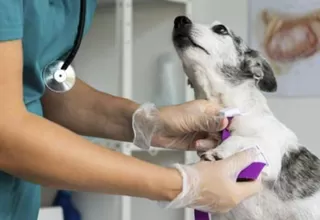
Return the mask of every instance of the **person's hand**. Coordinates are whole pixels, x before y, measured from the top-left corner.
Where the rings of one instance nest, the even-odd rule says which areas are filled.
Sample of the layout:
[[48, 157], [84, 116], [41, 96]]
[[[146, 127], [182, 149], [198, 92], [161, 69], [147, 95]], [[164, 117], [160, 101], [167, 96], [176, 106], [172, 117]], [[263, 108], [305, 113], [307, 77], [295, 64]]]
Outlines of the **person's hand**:
[[238, 205], [239, 203], [257, 193], [262, 188], [260, 179], [250, 182], [236, 182], [237, 177], [241, 171], [253, 162], [258, 153], [255, 149], [250, 149], [236, 154], [228, 158], [214, 162], [208, 162], [202, 161], [194, 165], [186, 165], [176, 164], [175, 168], [179, 170], [183, 180], [183, 187], [182, 191], [173, 201], [167, 202], [161, 202], [165, 208], [191, 208], [211, 213], [224, 213], [229, 211]]
[[228, 120], [219, 116], [218, 113], [220, 106], [212, 102], [204, 100], [196, 100], [185, 103], [179, 105], [169, 106], [158, 109], [152, 104], [148, 103], [143, 105], [137, 110], [133, 116], [133, 128], [135, 135], [134, 143], [139, 147], [147, 149], [150, 145], [160, 147], [164, 147], [174, 149], [204, 151], [216, 147], [220, 141], [220, 135], [218, 132], [226, 127], [228, 123]]

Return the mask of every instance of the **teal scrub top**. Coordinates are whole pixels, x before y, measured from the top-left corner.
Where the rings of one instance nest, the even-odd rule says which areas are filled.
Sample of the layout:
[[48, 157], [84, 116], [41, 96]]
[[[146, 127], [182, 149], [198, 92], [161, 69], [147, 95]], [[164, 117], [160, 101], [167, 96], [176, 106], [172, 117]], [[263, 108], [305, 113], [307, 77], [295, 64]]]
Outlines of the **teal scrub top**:
[[[42, 108], [40, 100], [45, 90], [45, 86], [42, 77], [42, 70], [48, 64], [60, 58], [65, 57], [72, 47], [76, 36], [79, 19], [80, 0], [0, 0], [0, 41], [5, 41], [18, 39], [22, 39], [24, 60], [23, 75], [24, 102], [28, 110], [33, 113], [42, 116]], [[0, 220], [37, 220], [40, 206], [40, 189], [39, 185], [29, 182], [0, 171]], [[87, 33], [92, 20], [96, 5], [96, 0], [87, 0], [87, 9], [85, 33]], [[40, 136], [42, 131], [38, 131]]]

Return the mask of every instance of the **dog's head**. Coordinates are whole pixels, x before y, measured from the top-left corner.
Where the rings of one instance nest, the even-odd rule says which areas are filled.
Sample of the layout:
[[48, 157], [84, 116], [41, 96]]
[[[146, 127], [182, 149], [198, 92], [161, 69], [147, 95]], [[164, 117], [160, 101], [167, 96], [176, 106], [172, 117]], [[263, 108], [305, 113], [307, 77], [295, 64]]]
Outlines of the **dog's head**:
[[189, 78], [189, 82], [195, 91], [197, 98], [207, 98], [222, 95], [235, 88], [244, 84], [246, 88], [269, 92], [274, 92], [277, 88], [277, 83], [272, 69], [266, 60], [256, 51], [248, 47], [241, 38], [237, 36], [227, 27], [219, 22], [215, 22], [209, 26], [194, 23], [188, 18], [184, 16], [177, 16], [174, 21], [174, 26], [172, 36], [173, 42], [177, 52], [182, 62], [184, 70]]

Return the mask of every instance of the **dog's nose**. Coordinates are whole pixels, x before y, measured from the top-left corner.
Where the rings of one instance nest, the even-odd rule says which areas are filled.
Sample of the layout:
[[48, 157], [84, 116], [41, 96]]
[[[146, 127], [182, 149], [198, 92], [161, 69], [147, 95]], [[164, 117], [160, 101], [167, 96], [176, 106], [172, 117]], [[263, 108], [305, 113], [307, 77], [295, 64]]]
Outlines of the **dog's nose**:
[[188, 17], [184, 16], [177, 16], [174, 21], [174, 28], [178, 28], [183, 27], [186, 25], [188, 25], [192, 24], [191, 20]]

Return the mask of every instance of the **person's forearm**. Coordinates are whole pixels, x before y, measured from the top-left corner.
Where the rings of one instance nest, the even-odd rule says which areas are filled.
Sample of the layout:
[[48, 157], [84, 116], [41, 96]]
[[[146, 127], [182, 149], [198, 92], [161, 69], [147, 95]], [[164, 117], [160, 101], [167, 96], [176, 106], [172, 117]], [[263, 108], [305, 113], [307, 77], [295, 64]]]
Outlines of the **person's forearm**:
[[42, 99], [44, 111], [44, 116], [50, 120], [55, 122], [81, 135], [99, 137], [131, 142], [133, 140], [132, 119], [132, 115], [139, 105], [136, 103], [127, 99], [110, 95], [96, 90], [78, 79], [75, 86], [69, 92], [62, 94], [56, 94], [48, 90]]
[[178, 172], [175, 170], [158, 166], [97, 146], [66, 129], [38, 116], [27, 113], [21, 117], [15, 117], [15, 120], [5, 123], [0, 123], [0, 170], [25, 179], [34, 182], [56, 188], [124, 195], [147, 198], [154, 200], [171, 200], [181, 191], [181, 178]]

